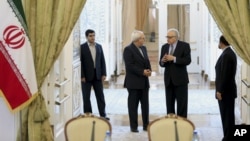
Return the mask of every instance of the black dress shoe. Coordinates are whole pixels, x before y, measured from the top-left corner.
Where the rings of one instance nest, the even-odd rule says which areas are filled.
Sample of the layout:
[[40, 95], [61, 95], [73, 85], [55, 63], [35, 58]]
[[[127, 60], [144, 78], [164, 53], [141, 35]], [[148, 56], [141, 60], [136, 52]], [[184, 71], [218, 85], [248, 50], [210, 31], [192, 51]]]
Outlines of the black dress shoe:
[[137, 129], [131, 129], [131, 132], [137, 132], [138, 134], [139, 130]]
[[107, 120], [110, 120], [110, 118], [108, 117], [101, 117], [104, 118]]
[[147, 128], [143, 128], [143, 131], [147, 131]]

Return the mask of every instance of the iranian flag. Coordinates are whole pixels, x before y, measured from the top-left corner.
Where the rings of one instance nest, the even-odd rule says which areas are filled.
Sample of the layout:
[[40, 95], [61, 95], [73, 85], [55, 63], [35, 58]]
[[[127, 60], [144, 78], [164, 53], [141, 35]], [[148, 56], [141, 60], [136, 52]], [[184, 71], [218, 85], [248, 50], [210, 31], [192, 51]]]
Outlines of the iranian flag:
[[22, 5], [20, 0], [0, 0], [0, 53], [0, 98], [3, 98], [6, 102], [11, 111], [16, 111], [22, 108], [30, 103], [37, 93], [37, 84], [31, 45], [29, 39], [27, 35], [27, 28], [25, 19]]

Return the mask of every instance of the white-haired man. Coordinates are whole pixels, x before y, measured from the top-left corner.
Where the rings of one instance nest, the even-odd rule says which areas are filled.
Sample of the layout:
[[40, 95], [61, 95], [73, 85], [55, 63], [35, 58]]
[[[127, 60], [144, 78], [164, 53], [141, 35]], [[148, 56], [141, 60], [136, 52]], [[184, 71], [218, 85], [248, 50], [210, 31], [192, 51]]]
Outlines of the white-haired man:
[[190, 45], [187, 43], [179, 40], [179, 33], [177, 29], [172, 28], [167, 31], [167, 43], [162, 46], [161, 51], [160, 61], [159, 62], [160, 66], [165, 68], [164, 74], [165, 90], [166, 100], [167, 114], [172, 113], [176, 113], [175, 110], [175, 101], [177, 101], [177, 115], [184, 117], [187, 117], [188, 101], [188, 86], [189, 80], [188, 76], [187, 67], [186, 66], [190, 64], [191, 60]]
[[126, 47], [125, 47], [123, 55], [125, 63], [126, 73], [124, 84], [124, 87], [126, 87], [128, 92], [128, 109], [130, 124], [131, 132], [139, 132], [138, 127], [138, 105], [140, 101], [141, 106], [142, 116], [143, 126], [143, 130], [146, 132], [149, 121], [149, 100], [148, 95], [150, 84], [149, 86], [149, 81], [148, 77], [151, 76], [151, 67], [149, 59], [148, 60], [147, 50], [145, 46], [143, 46], [145, 39], [144, 33], [141, 31], [134, 31], [131, 36], [132, 42], [131, 44]]

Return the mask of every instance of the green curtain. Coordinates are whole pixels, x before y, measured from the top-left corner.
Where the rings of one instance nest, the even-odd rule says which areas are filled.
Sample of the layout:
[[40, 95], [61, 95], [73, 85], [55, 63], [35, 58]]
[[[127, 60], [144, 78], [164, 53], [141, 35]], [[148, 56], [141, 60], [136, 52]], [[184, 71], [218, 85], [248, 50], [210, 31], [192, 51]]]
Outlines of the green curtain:
[[49, 114], [48, 114], [43, 96], [41, 93], [41, 87], [46, 77], [62, 50], [84, 6], [86, 0], [22, 0], [23, 4], [29, 32], [29, 35], [32, 47], [34, 58], [35, 67], [39, 92], [39, 96], [25, 109], [21, 111], [22, 115], [21, 119], [22, 123], [21, 129], [18, 135], [17, 140], [24, 141], [51, 141], [54, 139], [52, 134], [52, 130], [50, 126], [49, 120]]
[[210, 12], [221, 31], [225, 37], [232, 46], [238, 55], [249, 65], [250, 65], [250, 47], [248, 47], [250, 43], [250, 34], [249, 36], [250, 30], [250, 4], [249, 0], [204, 0]]

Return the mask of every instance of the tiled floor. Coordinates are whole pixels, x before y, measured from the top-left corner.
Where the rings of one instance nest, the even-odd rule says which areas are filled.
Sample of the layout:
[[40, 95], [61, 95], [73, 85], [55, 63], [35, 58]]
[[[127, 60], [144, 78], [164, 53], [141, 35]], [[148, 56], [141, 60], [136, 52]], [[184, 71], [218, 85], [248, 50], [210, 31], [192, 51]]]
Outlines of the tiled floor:
[[[189, 93], [195, 98], [189, 98], [189, 109], [188, 119], [194, 123], [195, 127], [199, 134], [200, 141], [220, 141], [222, 138], [222, 132], [220, 116], [217, 107], [218, 106], [213, 94], [214, 86], [211, 86], [209, 82], [206, 82], [200, 74], [189, 74], [190, 83], [189, 84]], [[122, 75], [112, 80], [109, 85], [105, 87], [105, 96], [107, 105], [106, 109], [112, 125], [112, 141], [147, 141], [148, 137], [147, 132], [143, 131], [141, 125], [141, 116], [138, 117], [139, 123], [139, 133], [130, 133], [129, 121], [127, 111], [127, 94], [126, 89], [123, 88], [124, 76]], [[156, 93], [155, 95], [150, 93], [154, 98], [150, 98], [150, 122], [157, 118], [164, 116], [166, 112], [165, 106], [157, 106], [157, 103], [159, 103], [159, 99], [164, 99], [161, 103], [165, 104], [164, 87], [163, 76], [155, 73], [150, 77], [150, 86], [151, 84], [150, 92], [160, 91], [161, 95], [157, 98]], [[93, 111], [97, 111], [95, 101], [92, 101]], [[95, 100], [95, 98], [92, 94], [92, 100]], [[138, 113], [140, 113], [140, 108], [138, 108]], [[199, 90], [198, 94], [194, 94], [198, 92]], [[206, 100], [205, 102], [202, 100]]]
[[[188, 117], [194, 124], [199, 134], [200, 141], [220, 141], [222, 138], [222, 132], [220, 116], [217, 107], [218, 109], [217, 101], [214, 99], [213, 92], [214, 87], [204, 80], [200, 74], [189, 74], [190, 81], [189, 86], [189, 112]], [[123, 86], [124, 76], [122, 75], [117, 78], [114, 78], [110, 85], [105, 88], [105, 96], [107, 105], [106, 109], [112, 125], [112, 141], [147, 141], [148, 137], [147, 132], [143, 131], [141, 126], [139, 126], [139, 133], [130, 133], [129, 121], [127, 113], [127, 93]], [[155, 74], [150, 77], [150, 86], [151, 84], [150, 92], [152, 92], [150, 100], [150, 122], [158, 118], [164, 116], [166, 112], [165, 107], [165, 102], [163, 76]], [[92, 101], [93, 111], [97, 111], [95, 101]], [[139, 125], [141, 125], [141, 118], [139, 114], [138, 121], [139, 119]], [[162, 100], [163, 99], [160, 106], [159, 104], [159, 100]], [[92, 94], [92, 100], [95, 100], [94, 96]], [[137, 111], [140, 113], [140, 107]], [[199, 92], [197, 95], [197, 90]], [[157, 94], [152, 94], [155, 92]], [[159, 95], [158, 93], [163, 93]]]

